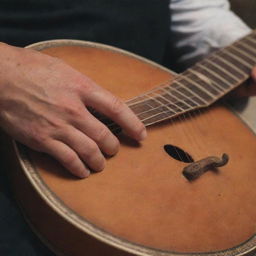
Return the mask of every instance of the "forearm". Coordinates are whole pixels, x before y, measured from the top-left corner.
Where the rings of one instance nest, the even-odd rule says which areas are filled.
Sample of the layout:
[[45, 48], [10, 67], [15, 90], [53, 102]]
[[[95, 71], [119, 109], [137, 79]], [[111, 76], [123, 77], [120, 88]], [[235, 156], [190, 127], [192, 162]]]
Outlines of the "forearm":
[[172, 0], [170, 3], [170, 9], [172, 13], [172, 18], [170, 30], [171, 30], [172, 48], [175, 55], [175, 60], [179, 69], [181, 70], [186, 68], [206, 56], [211, 52], [215, 50], [226, 46], [249, 33], [252, 30], [238, 17], [230, 10], [230, 6], [228, 0], [214, 0], [216, 1], [208, 0]]

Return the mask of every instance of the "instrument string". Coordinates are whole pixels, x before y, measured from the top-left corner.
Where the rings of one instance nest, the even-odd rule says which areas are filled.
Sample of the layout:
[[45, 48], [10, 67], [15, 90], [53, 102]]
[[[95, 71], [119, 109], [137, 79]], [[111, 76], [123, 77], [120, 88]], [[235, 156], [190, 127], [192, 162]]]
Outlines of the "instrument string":
[[[185, 159], [183, 158], [175, 146], [174, 149], [174, 150], [179, 159], [179, 160], [185, 162], [183, 161], [188, 161], [188, 162], [190, 161], [190, 157], [187, 152], [186, 150], [185, 153]], [[171, 119], [169, 121], [173, 127], [175, 126], [174, 121], [175, 120]], [[159, 101], [155, 98], [154, 96], [154, 100], [158, 101], [159, 102], [158, 103], [162, 104], [163, 103]], [[179, 114], [178, 118], [181, 120], [181, 118]], [[179, 108], [178, 105], [177, 107]], [[177, 129], [175, 130], [177, 131]], [[175, 133], [177, 134], [177, 132]]]
[[[177, 96], [172, 94], [171, 97], [177, 100], [172, 103], [176, 105], [176, 106], [182, 113], [178, 115], [178, 119], [182, 122], [182, 121], [194, 118], [195, 120], [196, 114], [193, 112], [188, 112], [186, 117], [182, 109], [182, 108], [178, 106], [177, 102], [183, 102], [188, 107], [192, 107], [183, 99], [178, 98]], [[190, 130], [187, 126], [186, 131], [183, 132], [183, 137], [184, 135], [187, 137], [187, 141], [190, 141], [192, 146], [194, 143], [194, 149], [195, 147], [200, 148], [201, 143], [200, 145], [198, 142], [200, 140], [195, 140], [193, 136], [191, 135], [194, 134], [190, 131], [194, 129], [192, 122], [190, 125], [191, 126]], [[187, 160], [188, 162], [190, 158], [191, 159], [187, 154], [189, 153], [185, 152]], [[161, 107], [167, 105], [162, 104], [162, 102], [158, 101]], [[172, 89], [167, 91], [168, 95], [170, 90], [171, 93], [176, 90]], [[157, 93], [156, 96], [161, 97], [161, 94]], [[187, 98], [187, 95], [183, 94], [183, 97]], [[170, 119], [172, 124], [174, 123], [173, 119]], [[179, 95], [183, 93], [181, 92], [177, 93], [179, 94]], [[155, 101], [156, 99], [157, 101], [156, 97], [153, 97]], [[149, 96], [149, 92], [148, 94], [144, 96]], [[142, 112], [144, 113], [148, 112], [146, 111]], [[185, 126], [181, 126], [183, 130], [183, 128]], [[177, 153], [176, 151], [177, 155], [179, 155], [178, 151]], [[202, 112], [198, 111], [199, 114]], [[147, 101], [148, 103], [148, 100], [144, 100]], [[189, 136], [187, 135], [188, 133], [189, 135]], [[150, 93], [153, 94], [155, 93]], [[189, 121], [188, 124], [190, 123]]]
[[[185, 161], [189, 162], [191, 158], [185, 150], [185, 158], [187, 159], [183, 159], [182, 157], [176, 149], [174, 146], [174, 150], [176, 151], [176, 153], [180, 159], [182, 161], [187, 160]], [[149, 93], [145, 95], [142, 95], [148, 97], [146, 98], [151, 98], [155, 101], [157, 101], [160, 106], [167, 106], [164, 104], [160, 101], [159, 102], [155, 96], [151, 97]], [[178, 114], [178, 118], [181, 122], [186, 119], [185, 117], [185, 113], [183, 113], [179, 115]], [[177, 101], [175, 102], [179, 102], [183, 100], [178, 99], [178, 96], [172, 95], [173, 98], [176, 98]], [[177, 105], [178, 104], [173, 103], [178, 109], [182, 112], [182, 108]], [[158, 97], [162, 97], [161, 94], [154, 94]], [[170, 121], [173, 125], [174, 124], [174, 120], [172, 119], [170, 119]], [[183, 102], [189, 107], [190, 107], [184, 100]], [[182, 135], [187, 134], [187, 132], [183, 132]], [[149, 104], [151, 103], [147, 101], [149, 100], [146, 100], [147, 104]], [[110, 126], [109, 124], [110, 128], [112, 124], [112, 126], [114, 125], [113, 122]], [[163, 99], [166, 101], [167, 101], [164, 97]], [[146, 111], [142, 112], [145, 113], [146, 113]], [[116, 129], [118, 129], [117, 126]], [[189, 115], [191, 116], [190, 113]], [[189, 134], [191, 134], [190, 132]], [[142, 120], [143, 122], [143, 119]]]
[[[199, 72], [193, 72], [193, 69], [189, 69], [183, 73], [175, 78], [168, 80], [147, 92], [136, 97], [126, 102], [129, 107], [132, 107], [138, 104], [143, 104], [148, 107], [148, 110], [135, 114], [139, 115], [146, 114], [153, 110], [160, 110], [164, 108], [162, 107], [167, 107], [167, 111], [161, 112], [167, 114], [171, 111], [178, 115], [178, 119], [181, 121], [190, 118], [201, 120], [200, 118], [196, 118], [196, 116], [202, 115], [201, 106], [197, 104], [194, 109], [184, 100], [190, 100], [194, 102], [192, 98], [194, 96], [198, 97], [202, 99], [199, 95], [193, 94], [193, 89], [189, 82], [186, 86], [182, 84], [182, 80], [186, 77], [194, 81], [201, 88], [202, 86], [198, 83], [202, 80], [206, 82], [208, 86], [209, 86], [218, 92], [217, 96], [210, 92], [209, 93], [215, 102], [219, 97], [219, 95], [224, 95], [232, 89], [234, 88], [227, 89], [220, 85], [213, 79], [207, 77]], [[197, 63], [195, 66], [199, 68], [205, 68], [211, 70], [209, 62], [215, 62], [213, 61], [221, 57], [217, 55], [213, 54], [202, 62]], [[212, 75], [220, 80], [227, 85], [231, 82], [227, 80], [212, 70]], [[189, 95], [181, 94], [180, 88], [191, 89], [192, 93], [192, 97], [187, 96]], [[188, 112], [188, 116], [184, 116], [186, 111], [181, 108], [178, 103], [182, 103], [181, 102], [191, 108]], [[118, 131], [119, 127], [115, 123], [111, 123], [107, 125], [113, 132]], [[178, 113], [172, 109], [168, 108], [167, 104], [173, 104], [179, 109]], [[175, 100], [171, 102], [164, 97], [164, 96], [168, 94], [172, 96]], [[149, 98], [157, 102], [159, 106], [155, 107], [150, 104]], [[169, 103], [164, 105], [162, 102], [157, 100], [156, 97], [161, 97]], [[174, 92], [183, 95], [184, 99], [178, 97], [173, 94]], [[241, 83], [241, 81], [236, 81], [239, 79], [234, 79], [234, 76], [232, 76], [236, 83], [235, 85]], [[145, 123], [148, 118], [142, 118], [141, 121]], [[206, 119], [202, 118], [207, 126], [209, 123]], [[246, 78], [250, 74], [245, 74], [243, 70], [243, 74]], [[176, 82], [175, 88], [170, 86]], [[220, 53], [227, 49], [223, 49], [219, 50]], [[158, 92], [161, 90], [163, 90], [165, 94]], [[155, 97], [150, 97], [149, 94], [157, 96]], [[212, 102], [206, 104], [206, 106], [210, 105]], [[213, 118], [216, 116], [212, 114]], [[190, 77], [194, 75], [194, 78]], [[246, 80], [244, 78], [240, 80]], [[209, 118], [207, 114], [207, 119]], [[151, 118], [155, 116], [150, 116]], [[170, 115], [171, 121], [172, 119]]]

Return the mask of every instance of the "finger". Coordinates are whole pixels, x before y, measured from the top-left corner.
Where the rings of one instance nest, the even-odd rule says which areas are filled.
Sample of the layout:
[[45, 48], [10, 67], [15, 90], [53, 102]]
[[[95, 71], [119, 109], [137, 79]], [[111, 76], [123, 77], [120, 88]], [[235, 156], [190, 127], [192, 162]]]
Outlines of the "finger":
[[94, 141], [78, 130], [71, 127], [65, 127], [65, 133], [58, 134], [53, 137], [58, 140], [59, 140], [67, 145], [75, 151], [83, 162], [91, 169], [98, 172], [103, 170], [105, 165], [105, 159], [96, 143]]
[[254, 82], [256, 83], [256, 67], [254, 67], [252, 71], [251, 76]]
[[82, 118], [71, 120], [72, 125], [85, 134], [94, 141], [103, 152], [108, 155], [114, 155], [118, 152], [119, 146], [119, 142], [118, 140], [108, 128], [85, 109], [85, 113], [81, 115], [85, 117], [83, 118]]
[[246, 97], [255, 96], [256, 94], [256, 82], [253, 81], [253, 79], [249, 79], [249, 80], [245, 82], [245, 83], [241, 85], [231, 93], [231, 96], [237, 98], [242, 97]]
[[127, 134], [137, 140], [141, 140], [145, 139], [146, 135], [146, 131], [145, 127], [142, 123], [137, 117], [129, 108], [129, 107], [120, 100], [114, 96], [109, 92], [103, 89], [96, 89], [98, 90], [93, 90], [90, 94], [85, 96], [85, 101], [87, 106], [93, 107], [93, 108], [107, 116], [123, 128]]
[[80, 178], [85, 178], [89, 176], [90, 172], [83, 163], [78, 156], [70, 147], [63, 143], [59, 141], [52, 140], [51, 142], [48, 142], [47, 146], [46, 144], [43, 151], [54, 157], [55, 159], [59, 161], [61, 165], [74, 175]]

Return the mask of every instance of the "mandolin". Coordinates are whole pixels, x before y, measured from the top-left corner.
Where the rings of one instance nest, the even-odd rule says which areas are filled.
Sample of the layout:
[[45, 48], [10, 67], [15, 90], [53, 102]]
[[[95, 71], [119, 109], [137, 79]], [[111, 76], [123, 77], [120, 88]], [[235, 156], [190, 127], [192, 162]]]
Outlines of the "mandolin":
[[251, 256], [256, 254], [256, 146], [255, 131], [220, 100], [225, 95], [249, 78], [252, 67], [256, 64], [256, 31], [229, 46], [216, 52], [179, 75], [153, 62], [128, 52], [112, 47], [100, 44], [73, 40], [58, 40], [41, 42], [28, 47], [62, 59], [75, 68], [123, 99], [148, 128], [148, 138], [141, 144], [130, 139], [120, 132], [120, 128], [105, 117], [94, 113], [103, 122], [118, 136], [121, 142], [120, 152], [114, 157], [107, 159], [106, 169], [102, 172], [93, 174], [87, 179], [77, 179], [70, 174], [57, 162], [49, 156], [32, 150], [12, 140], [8, 148], [13, 167], [10, 175], [16, 196], [27, 220], [40, 239], [58, 255], [73, 256], [126, 256], [130, 255], [193, 256]]

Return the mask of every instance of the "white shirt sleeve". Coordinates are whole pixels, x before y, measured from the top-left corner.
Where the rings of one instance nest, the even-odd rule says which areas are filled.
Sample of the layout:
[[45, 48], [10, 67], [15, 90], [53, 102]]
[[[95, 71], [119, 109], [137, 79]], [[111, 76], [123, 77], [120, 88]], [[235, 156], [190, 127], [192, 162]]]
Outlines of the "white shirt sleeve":
[[186, 68], [204, 57], [211, 52], [217, 49], [228, 45], [240, 38], [248, 34], [251, 30], [243, 21], [230, 10], [230, 5], [228, 0], [170, 0], [171, 22], [170, 28], [171, 32], [171, 43], [172, 50], [175, 54], [174, 57], [178, 67], [182, 69]]

